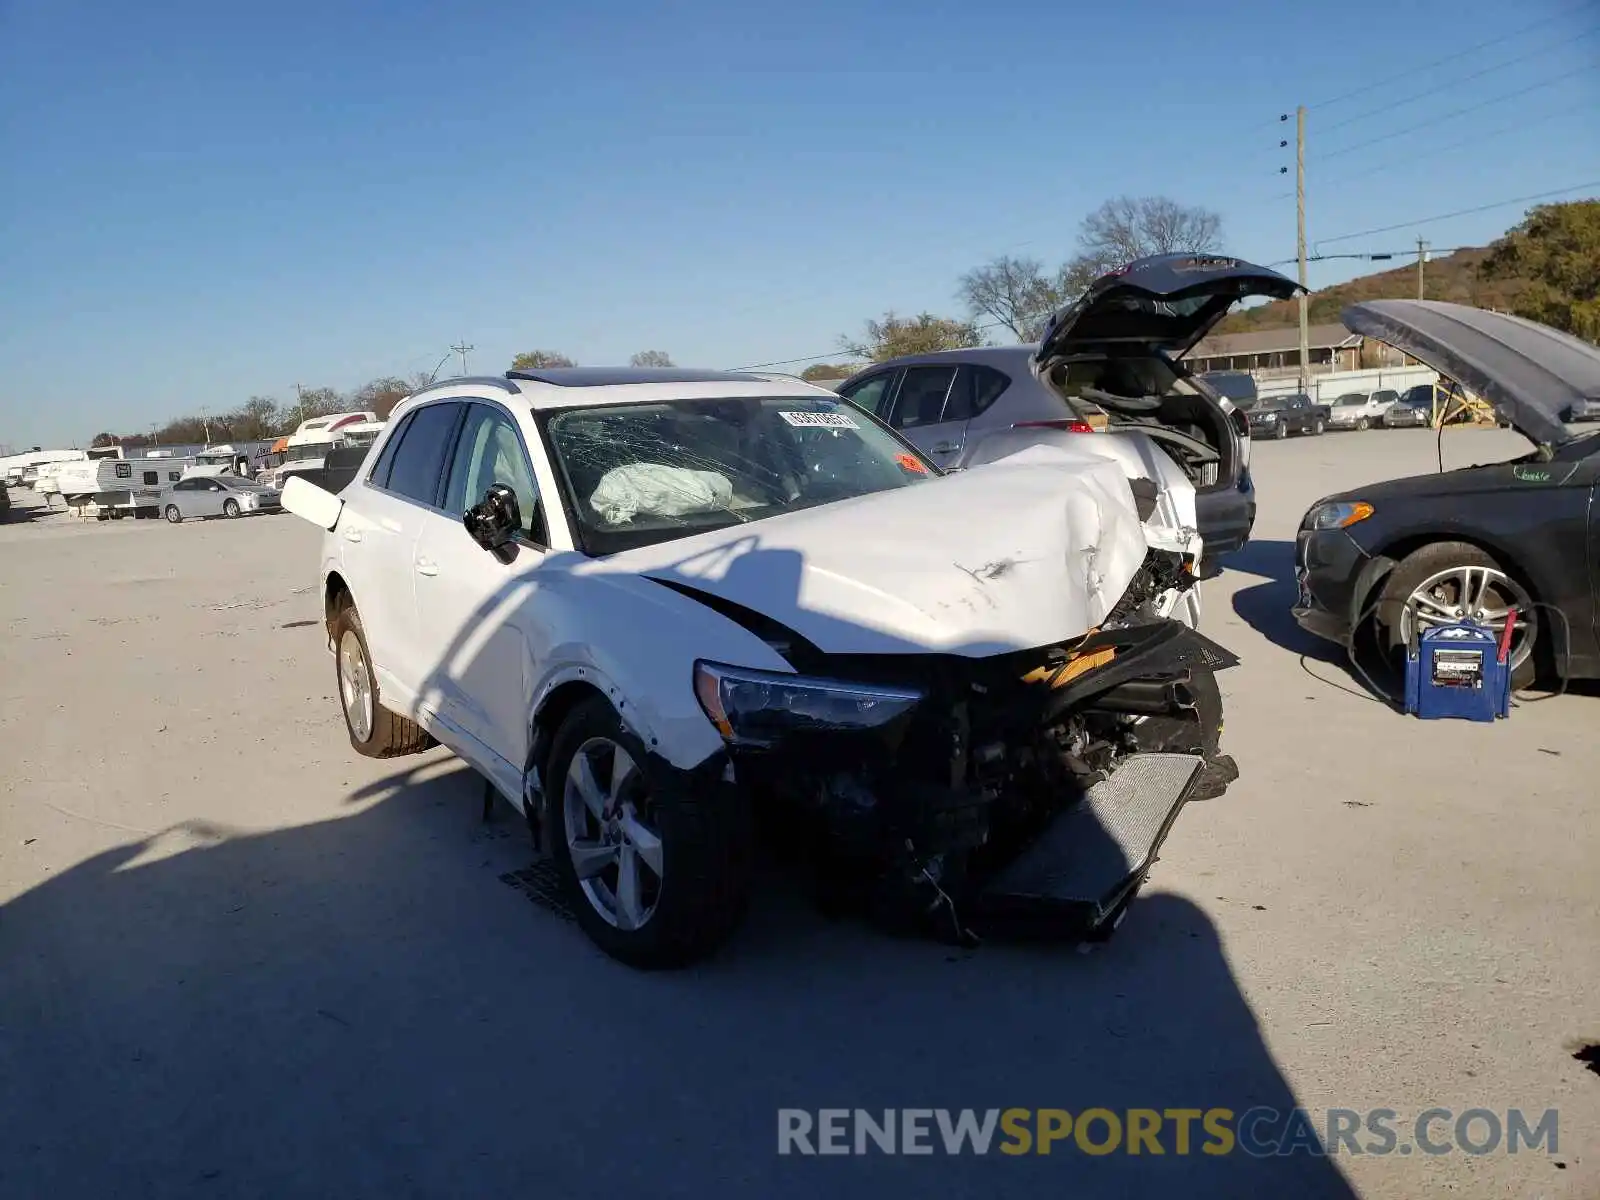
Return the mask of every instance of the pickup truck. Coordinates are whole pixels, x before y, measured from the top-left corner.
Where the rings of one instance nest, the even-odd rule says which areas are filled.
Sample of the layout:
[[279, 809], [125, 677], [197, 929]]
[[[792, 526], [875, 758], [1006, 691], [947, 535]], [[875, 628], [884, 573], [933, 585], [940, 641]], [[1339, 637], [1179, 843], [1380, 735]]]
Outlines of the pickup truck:
[[1246, 411], [1252, 438], [1283, 439], [1291, 434], [1318, 435], [1323, 433], [1328, 422], [1328, 407], [1315, 403], [1307, 394], [1300, 393], [1283, 396], [1264, 396]]

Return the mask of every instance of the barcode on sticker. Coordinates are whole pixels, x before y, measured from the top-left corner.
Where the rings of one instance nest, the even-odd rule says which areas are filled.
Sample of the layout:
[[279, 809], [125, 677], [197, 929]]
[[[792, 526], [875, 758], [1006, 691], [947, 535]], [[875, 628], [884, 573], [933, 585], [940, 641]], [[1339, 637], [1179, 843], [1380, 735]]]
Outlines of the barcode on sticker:
[[850, 415], [840, 413], [795, 411], [780, 411], [778, 415], [792, 426], [859, 429], [859, 425]]

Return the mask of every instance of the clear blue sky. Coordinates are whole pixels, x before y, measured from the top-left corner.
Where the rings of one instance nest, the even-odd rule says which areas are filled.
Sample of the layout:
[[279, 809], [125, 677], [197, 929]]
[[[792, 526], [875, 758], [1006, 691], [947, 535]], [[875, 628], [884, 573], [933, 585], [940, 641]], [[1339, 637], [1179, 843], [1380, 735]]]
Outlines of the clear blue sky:
[[[517, 350], [549, 347], [596, 365], [656, 347], [682, 363], [731, 366], [824, 353], [885, 308], [957, 314], [954, 286], [961, 272], [1001, 252], [1064, 259], [1084, 213], [1111, 195], [1163, 193], [1222, 212], [1231, 252], [1265, 262], [1294, 254], [1292, 151], [1277, 150], [1278, 113], [1309, 104], [1309, 230], [1313, 241], [1600, 179], [1600, 0], [1438, 0], [1302, 5], [1278, 2], [956, 3], [940, 0], [768, 5], [701, 0], [676, 5], [304, 0], [248, 5], [177, 1], [0, 0], [0, 136], [8, 184], [0, 192], [0, 443], [80, 444], [105, 426], [130, 431], [204, 407], [221, 412], [256, 393], [290, 398], [294, 382], [348, 389], [380, 374], [430, 370], [453, 340], [473, 342], [472, 369], [502, 370]], [[1520, 217], [1520, 206], [1328, 244], [1328, 252], [1482, 243]], [[1314, 287], [1372, 268], [1337, 261], [1314, 268]], [[1497, 37], [1504, 40], [1434, 68], [1420, 65]]]

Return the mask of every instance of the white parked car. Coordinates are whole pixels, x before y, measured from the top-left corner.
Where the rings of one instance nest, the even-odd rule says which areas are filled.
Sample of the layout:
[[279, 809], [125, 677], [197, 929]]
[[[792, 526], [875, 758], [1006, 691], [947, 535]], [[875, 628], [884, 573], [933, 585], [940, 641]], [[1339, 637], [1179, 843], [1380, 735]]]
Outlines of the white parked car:
[[1328, 427], [1335, 429], [1349, 429], [1364, 430], [1380, 424], [1388, 411], [1398, 399], [1398, 394], [1390, 389], [1371, 392], [1352, 392], [1337, 396], [1329, 406]]
[[1220, 792], [1237, 772], [1218, 748], [1222, 706], [1212, 673], [1235, 660], [1194, 630], [1198, 542], [1171, 518], [1175, 501], [1127, 463], [1063, 440], [945, 476], [908, 441], [824, 389], [796, 381], [718, 372], [562, 369], [444, 382], [402, 402], [355, 479], [337, 497], [300, 478], [285, 484], [284, 506], [325, 529], [320, 574], [343, 714], [355, 750], [382, 758], [447, 744], [522, 812], [559, 872], [582, 927], [607, 953], [638, 966], [680, 965], [710, 952], [731, 934], [745, 909], [757, 825], [818, 846], [818, 875], [882, 913], [938, 922], [952, 933], [1007, 919], [1042, 919], [1076, 935], [1106, 933], [1118, 923], [1183, 802]]

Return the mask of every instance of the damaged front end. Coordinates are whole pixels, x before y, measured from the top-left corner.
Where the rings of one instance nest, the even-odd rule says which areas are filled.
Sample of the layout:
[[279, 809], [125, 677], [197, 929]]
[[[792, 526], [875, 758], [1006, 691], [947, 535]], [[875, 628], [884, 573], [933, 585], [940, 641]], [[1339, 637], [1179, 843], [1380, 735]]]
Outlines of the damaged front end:
[[1166, 614], [1195, 582], [1191, 559], [1153, 549], [1120, 601], [1097, 628], [1070, 642], [978, 659], [947, 655], [848, 655], [824, 653], [784, 630], [762, 631], [800, 674], [789, 676], [700, 663], [696, 673], [696, 696], [728, 744], [733, 776], [762, 812], [782, 814], [784, 839], [804, 846], [830, 903], [862, 906], [896, 926], [924, 926], [961, 939], [994, 927], [1062, 937], [1100, 938], [1117, 925], [1185, 801], [1219, 793], [1237, 772], [1218, 748], [1223, 712], [1213, 673], [1237, 663], [1233, 654]]

